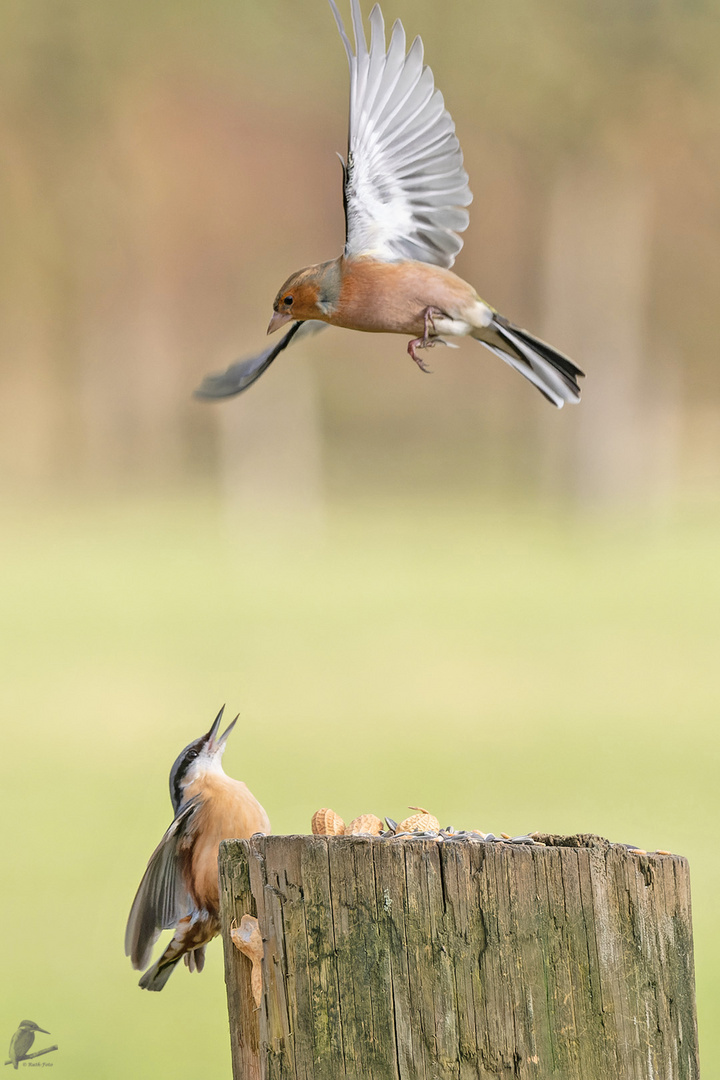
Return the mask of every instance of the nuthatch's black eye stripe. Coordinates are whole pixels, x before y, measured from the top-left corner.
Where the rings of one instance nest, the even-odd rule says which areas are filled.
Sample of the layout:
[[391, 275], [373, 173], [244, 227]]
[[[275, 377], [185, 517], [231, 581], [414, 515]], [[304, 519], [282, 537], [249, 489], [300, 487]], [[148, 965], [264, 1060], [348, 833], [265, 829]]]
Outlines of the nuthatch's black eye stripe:
[[187, 777], [187, 772], [193, 761], [198, 758], [203, 748], [203, 740], [198, 740], [186, 747], [176, 760], [172, 768], [170, 778], [170, 792], [174, 810], [176, 813], [183, 800], [183, 787]]

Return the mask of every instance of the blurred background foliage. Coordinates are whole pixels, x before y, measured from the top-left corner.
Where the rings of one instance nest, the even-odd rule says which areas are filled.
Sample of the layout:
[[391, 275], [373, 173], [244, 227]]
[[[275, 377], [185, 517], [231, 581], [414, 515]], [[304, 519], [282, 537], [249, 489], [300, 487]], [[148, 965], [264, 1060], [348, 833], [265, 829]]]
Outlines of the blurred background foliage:
[[421, 35], [462, 144], [475, 198], [457, 271], [504, 313], [568, 351], [588, 372], [584, 403], [560, 413], [475, 343], [432, 352], [430, 378], [408, 361], [403, 339], [333, 331], [285, 355], [247, 396], [217, 407], [190, 397], [201, 376], [261, 347], [274, 293], [292, 269], [338, 254], [343, 234], [339, 162], [346, 140], [347, 65], [324, 0], [89, 3], [85, 0], [6, 0], [0, 8], [0, 621], [5, 673], [0, 690], [9, 772], [0, 795], [9, 843], [2, 1020], [8, 1038], [25, 1015], [54, 1033], [58, 1075], [97, 1077], [230, 1075], [219, 946], [201, 979], [178, 973], [161, 996], [141, 995], [121, 950], [124, 920], [146, 860], [168, 821], [167, 772], [178, 750], [207, 726], [224, 698], [245, 722], [228, 749], [227, 771], [250, 782], [279, 832], [304, 831], [316, 807], [397, 814], [417, 802], [456, 824], [490, 829], [584, 831], [684, 852], [692, 861], [703, 1076], [717, 1078], [720, 936], [715, 928], [719, 599], [720, 367], [717, 362], [720, 266], [720, 21], [715, 0], [451, 0], [384, 0], [385, 15]]

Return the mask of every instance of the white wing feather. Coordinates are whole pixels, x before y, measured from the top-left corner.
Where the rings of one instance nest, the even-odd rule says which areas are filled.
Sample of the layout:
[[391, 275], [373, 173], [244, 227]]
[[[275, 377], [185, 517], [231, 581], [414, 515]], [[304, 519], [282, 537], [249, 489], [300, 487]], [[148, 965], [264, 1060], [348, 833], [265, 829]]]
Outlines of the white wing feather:
[[384, 261], [414, 259], [450, 268], [463, 243], [459, 235], [467, 226], [470, 218], [465, 208], [473, 200], [453, 122], [428, 67], [424, 66], [422, 39], [416, 38], [407, 54], [405, 32], [399, 20], [394, 24], [387, 50], [383, 17], [377, 3], [370, 14], [371, 38], [369, 50], [363, 28], [359, 0], [350, 0], [356, 47], [353, 51], [334, 0], [329, 0], [347, 53], [350, 70], [350, 106], [348, 156], [345, 172], [346, 256], [370, 255]]

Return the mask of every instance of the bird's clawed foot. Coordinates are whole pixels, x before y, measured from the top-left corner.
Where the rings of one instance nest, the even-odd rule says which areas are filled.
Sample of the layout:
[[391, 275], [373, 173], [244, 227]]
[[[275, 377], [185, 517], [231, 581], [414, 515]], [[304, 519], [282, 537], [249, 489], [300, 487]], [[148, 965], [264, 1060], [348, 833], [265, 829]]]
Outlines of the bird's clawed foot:
[[435, 334], [435, 327], [433, 318], [444, 313], [438, 309], [430, 306], [423, 311], [424, 325], [424, 332], [423, 337], [414, 339], [409, 342], [407, 351], [413, 360], [424, 373], [430, 373], [431, 369], [426, 364], [423, 359], [417, 356], [416, 352], [416, 348], [429, 348], [435, 346], [435, 341], [431, 338], [430, 333]]
[[422, 338], [417, 338], [410, 341], [407, 349], [408, 353], [423, 373], [431, 373], [431, 369], [427, 365], [423, 359], [416, 354], [415, 347], [421, 348], [432, 347], [435, 343], [430, 340], [426, 340]]

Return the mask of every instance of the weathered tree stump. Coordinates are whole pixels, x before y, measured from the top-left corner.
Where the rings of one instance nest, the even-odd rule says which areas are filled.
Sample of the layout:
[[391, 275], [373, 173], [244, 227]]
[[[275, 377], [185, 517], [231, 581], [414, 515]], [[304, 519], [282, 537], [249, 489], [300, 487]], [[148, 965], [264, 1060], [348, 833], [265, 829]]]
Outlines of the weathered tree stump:
[[[638, 854], [595, 836], [545, 837], [546, 846], [366, 837], [272, 836], [223, 843], [220, 866], [226, 974], [235, 1080], [361, 1080], [527, 1080], [695, 1080], [699, 1076], [688, 864], [681, 856]], [[264, 943], [261, 1004], [256, 1008], [250, 986], [251, 962], [232, 945], [229, 931], [246, 914], [256, 915]]]

